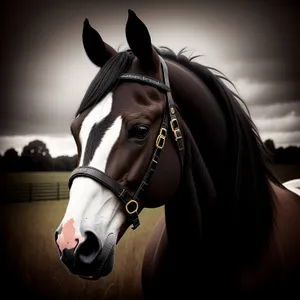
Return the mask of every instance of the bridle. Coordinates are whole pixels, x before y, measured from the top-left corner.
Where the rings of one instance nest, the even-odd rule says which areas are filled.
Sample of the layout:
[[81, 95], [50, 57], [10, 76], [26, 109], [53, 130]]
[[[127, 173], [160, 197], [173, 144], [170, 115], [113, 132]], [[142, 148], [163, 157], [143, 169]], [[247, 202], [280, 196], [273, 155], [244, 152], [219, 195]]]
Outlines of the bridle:
[[74, 179], [78, 177], [85, 177], [90, 178], [109, 189], [120, 199], [125, 206], [126, 211], [133, 225], [132, 229], [136, 229], [140, 224], [138, 216], [139, 204], [142, 195], [149, 184], [149, 181], [157, 166], [161, 152], [164, 146], [169, 127], [173, 131], [175, 142], [176, 142], [181, 164], [181, 168], [183, 168], [184, 158], [184, 146], [183, 137], [179, 125], [178, 119], [176, 115], [176, 110], [173, 98], [171, 92], [167, 64], [162, 58], [160, 58], [163, 74], [164, 83], [158, 80], [150, 77], [132, 73], [125, 73], [120, 76], [120, 80], [137, 82], [146, 84], [157, 88], [166, 92], [167, 98], [167, 103], [162, 120], [158, 135], [157, 136], [154, 151], [150, 162], [146, 172], [139, 186], [134, 195], [132, 195], [121, 185], [117, 181], [98, 169], [88, 166], [81, 166], [74, 169], [69, 178], [69, 190], [71, 187]]
[[74, 169], [69, 178], [69, 190], [71, 187], [74, 179], [78, 177], [85, 177], [90, 178], [109, 189], [120, 199], [125, 206], [126, 213], [131, 219], [133, 225], [132, 229], [136, 229], [140, 224], [138, 216], [139, 205], [141, 197], [149, 184], [149, 181], [157, 166], [161, 152], [164, 147], [169, 128], [173, 131], [175, 142], [176, 142], [182, 169], [184, 162], [184, 147], [183, 136], [181, 132], [176, 114], [176, 109], [171, 92], [167, 65], [165, 61], [160, 57], [161, 64], [163, 72], [164, 83], [158, 80], [150, 77], [132, 73], [125, 73], [120, 76], [120, 80], [142, 83], [155, 87], [166, 92], [167, 98], [167, 103], [157, 137], [153, 154], [147, 170], [139, 186], [134, 195], [132, 195], [121, 185], [117, 181], [98, 169], [88, 166], [81, 166]]

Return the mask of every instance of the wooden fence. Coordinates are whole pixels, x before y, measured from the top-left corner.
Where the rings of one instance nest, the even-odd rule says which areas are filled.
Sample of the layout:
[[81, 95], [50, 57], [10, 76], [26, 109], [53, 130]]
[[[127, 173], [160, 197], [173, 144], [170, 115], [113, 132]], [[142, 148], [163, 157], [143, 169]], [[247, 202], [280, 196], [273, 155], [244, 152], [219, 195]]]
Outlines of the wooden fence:
[[55, 182], [51, 183], [12, 183], [7, 186], [1, 186], [1, 203], [22, 202], [40, 201], [49, 200], [55, 200], [68, 199], [69, 195], [68, 182]]

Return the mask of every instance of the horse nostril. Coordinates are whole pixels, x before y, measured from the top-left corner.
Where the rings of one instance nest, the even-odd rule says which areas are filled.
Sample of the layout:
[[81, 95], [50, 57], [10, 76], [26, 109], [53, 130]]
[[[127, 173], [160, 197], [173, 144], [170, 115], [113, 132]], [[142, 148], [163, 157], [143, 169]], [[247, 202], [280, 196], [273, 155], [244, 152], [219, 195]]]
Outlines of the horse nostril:
[[59, 252], [59, 254], [61, 257], [62, 253], [57, 242], [59, 233], [56, 229], [54, 239], [55, 239], [55, 243]]
[[92, 232], [89, 231], [85, 232], [86, 239], [80, 244], [78, 246], [76, 250], [76, 254], [78, 261], [79, 261], [85, 264], [89, 264], [93, 262], [96, 257], [98, 256], [101, 251], [102, 246], [101, 248], [100, 242], [96, 235]]
[[57, 241], [58, 237], [58, 231], [55, 231], [55, 237], [54, 235], [55, 243]]

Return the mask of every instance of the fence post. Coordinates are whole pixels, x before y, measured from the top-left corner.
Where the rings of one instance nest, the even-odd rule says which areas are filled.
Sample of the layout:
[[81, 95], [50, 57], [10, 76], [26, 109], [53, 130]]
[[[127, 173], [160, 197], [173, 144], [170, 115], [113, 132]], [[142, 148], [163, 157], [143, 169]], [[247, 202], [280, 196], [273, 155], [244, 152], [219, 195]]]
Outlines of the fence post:
[[32, 188], [33, 184], [31, 182], [29, 185], [29, 202], [33, 201], [32, 200]]
[[58, 181], [57, 184], [57, 200], [60, 200], [60, 185]]

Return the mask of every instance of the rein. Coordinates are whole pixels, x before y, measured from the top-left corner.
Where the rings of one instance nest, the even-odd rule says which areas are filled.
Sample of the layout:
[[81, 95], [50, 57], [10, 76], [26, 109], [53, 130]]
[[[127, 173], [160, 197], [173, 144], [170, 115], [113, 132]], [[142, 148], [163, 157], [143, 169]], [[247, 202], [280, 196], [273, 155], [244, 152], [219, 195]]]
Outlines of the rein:
[[102, 185], [111, 190], [122, 202], [133, 226], [132, 229], [136, 229], [140, 224], [138, 213], [140, 200], [147, 187], [159, 161], [159, 157], [165, 144], [169, 129], [172, 130], [177, 147], [180, 159], [181, 167], [183, 170], [184, 158], [184, 146], [183, 137], [181, 132], [176, 114], [175, 104], [171, 92], [167, 64], [161, 57], [160, 59], [163, 72], [163, 77], [164, 83], [158, 80], [150, 77], [132, 73], [125, 73], [120, 76], [120, 80], [142, 83], [155, 87], [166, 92], [167, 100], [166, 106], [158, 134], [156, 140], [154, 151], [150, 162], [146, 172], [136, 192], [132, 195], [128, 192], [126, 188], [121, 185], [114, 179], [98, 169], [88, 166], [81, 166], [74, 169], [69, 178], [69, 189], [70, 189], [75, 178], [80, 177], [86, 177], [92, 179]]

